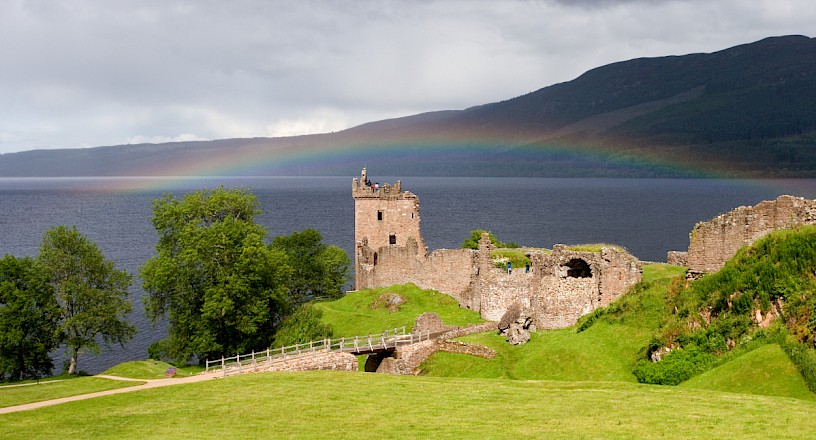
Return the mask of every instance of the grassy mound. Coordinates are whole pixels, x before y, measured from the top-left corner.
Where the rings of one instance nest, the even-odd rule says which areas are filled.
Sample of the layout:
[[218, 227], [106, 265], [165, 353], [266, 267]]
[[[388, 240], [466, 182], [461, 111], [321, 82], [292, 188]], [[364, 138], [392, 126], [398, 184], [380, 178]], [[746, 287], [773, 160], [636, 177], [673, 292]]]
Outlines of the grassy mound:
[[[334, 337], [375, 334], [398, 327], [406, 326], [406, 331], [410, 331], [417, 317], [424, 312], [436, 312], [446, 324], [460, 326], [483, 322], [478, 313], [459, 307], [458, 302], [451, 297], [433, 290], [423, 290], [410, 283], [388, 287], [352, 292], [337, 301], [315, 303], [314, 307], [323, 311], [322, 320], [332, 326]], [[400, 304], [394, 305], [394, 301], [388, 301], [389, 294], [398, 295], [402, 300]]]
[[697, 376], [681, 384], [682, 387], [750, 394], [789, 397], [816, 401], [816, 395], [809, 391], [806, 384], [796, 367], [791, 361], [778, 344], [768, 344], [735, 358], [731, 361]]
[[158, 379], [165, 378], [166, 371], [170, 368], [176, 368], [176, 376], [188, 376], [196, 374], [204, 370], [198, 366], [176, 367], [168, 363], [150, 359], [152, 360], [133, 361], [125, 362], [117, 365], [109, 369], [102, 374], [127, 378], [142, 379]]
[[520, 346], [511, 346], [500, 335], [487, 333], [460, 338], [465, 342], [488, 346], [497, 351], [497, 356], [490, 360], [465, 355], [436, 353], [420, 366], [424, 374], [432, 376], [528, 379], [637, 381], [631, 370], [647, 346], [654, 332], [660, 325], [667, 312], [665, 300], [667, 288], [685, 273], [684, 268], [660, 264], [644, 266], [644, 282], [607, 308], [601, 309], [581, 320], [576, 328], [535, 332], [528, 343]]
[[574, 329], [566, 329], [535, 332], [528, 343], [517, 346], [509, 345], [503, 337], [495, 333], [486, 333], [459, 338], [465, 342], [487, 346], [497, 351], [496, 357], [490, 360], [471, 356], [446, 353], [436, 353], [420, 366], [424, 374], [432, 376], [523, 379], [577, 380], [599, 380], [637, 382], [632, 372], [632, 364], [641, 348], [649, 341], [651, 334], [649, 330], [636, 327], [601, 323], [584, 332], [576, 333]]
[[179, 386], [158, 388], [69, 403], [26, 412], [0, 415], [4, 439], [53, 438], [56, 433], [65, 438], [313, 438], [358, 438], [376, 433], [377, 438], [701, 438], [802, 438], [816, 423], [816, 404], [807, 401], [766, 396], [741, 396], [713, 391], [610, 382], [520, 381], [416, 377], [332, 372], [270, 373], [246, 375]]
[[[746, 344], [755, 344], [758, 339], [765, 339], [767, 343], [781, 342], [783, 349], [801, 372], [810, 390], [816, 391], [816, 356], [812, 347], [816, 339], [816, 273], [816, 227], [810, 226], [782, 231], [777, 231], [740, 250], [719, 272], [707, 275], [688, 285], [675, 285], [666, 292], [667, 313], [649, 346], [649, 351], [672, 349], [659, 363], [650, 362], [644, 357], [638, 364], [635, 373], [644, 382], [664, 384], [676, 384], [718, 365], [734, 350], [743, 350]], [[778, 315], [776, 322], [767, 330], [760, 328], [757, 321]], [[793, 335], [792, 342], [787, 342], [787, 334]]]

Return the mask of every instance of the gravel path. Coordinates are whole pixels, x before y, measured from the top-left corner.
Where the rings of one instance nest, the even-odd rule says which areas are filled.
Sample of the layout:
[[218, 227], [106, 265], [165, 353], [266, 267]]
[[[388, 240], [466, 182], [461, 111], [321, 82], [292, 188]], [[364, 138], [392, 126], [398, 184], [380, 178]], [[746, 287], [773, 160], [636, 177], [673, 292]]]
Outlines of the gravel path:
[[67, 397], [1, 408], [0, 409], [0, 414], [16, 412], [35, 409], [59, 404], [110, 395], [130, 392], [159, 387], [198, 382], [218, 378], [222, 375], [219, 373], [208, 373], [185, 377], [149, 380], [126, 378], [116, 376], [100, 375], [93, 376], [113, 380], [142, 382], [142, 384], [129, 387]]

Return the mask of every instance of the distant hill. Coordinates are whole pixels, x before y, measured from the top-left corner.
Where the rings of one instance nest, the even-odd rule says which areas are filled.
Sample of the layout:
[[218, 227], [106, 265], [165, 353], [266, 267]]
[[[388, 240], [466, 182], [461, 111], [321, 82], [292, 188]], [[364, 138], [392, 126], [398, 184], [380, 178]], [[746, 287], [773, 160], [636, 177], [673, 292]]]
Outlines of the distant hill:
[[800, 36], [772, 37], [713, 53], [637, 59], [615, 63], [590, 70], [574, 80], [556, 84], [516, 98], [461, 110], [443, 111], [369, 123], [336, 133], [282, 138], [262, 138], [116, 146], [85, 149], [42, 150], [0, 155], [0, 176], [169, 175], [355, 175], [364, 164], [379, 175], [568, 176], [707, 176], [816, 177], [816, 39]]

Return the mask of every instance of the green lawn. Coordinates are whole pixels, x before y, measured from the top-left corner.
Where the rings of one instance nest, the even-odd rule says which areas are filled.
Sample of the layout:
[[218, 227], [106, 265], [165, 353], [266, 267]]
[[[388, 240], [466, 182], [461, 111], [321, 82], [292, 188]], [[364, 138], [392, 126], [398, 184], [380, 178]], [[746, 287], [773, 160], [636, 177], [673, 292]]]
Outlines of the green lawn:
[[311, 373], [265, 373], [141, 391], [64, 404], [26, 412], [0, 415], [4, 439], [75, 438], [418, 438], [701, 438], [803, 438], [816, 423], [816, 404], [802, 400], [616, 382], [574, 381], [522, 381], [394, 376], [359, 373], [315, 372]]
[[62, 376], [58, 379], [43, 381], [37, 384], [22, 386], [0, 388], [0, 407], [5, 407], [71, 396], [127, 387], [141, 384], [144, 382], [122, 381], [83, 376], [78, 377]]
[[[395, 328], [406, 326], [406, 331], [410, 333], [417, 316], [425, 312], [437, 312], [446, 324], [460, 326], [483, 322], [478, 313], [459, 307], [457, 301], [450, 296], [431, 290], [423, 290], [412, 284], [404, 284], [389, 287], [353, 292], [336, 301], [315, 303], [315, 307], [323, 312], [322, 321], [331, 324], [336, 337], [375, 334]], [[381, 296], [393, 292], [406, 300], [396, 311], [392, 312], [383, 306], [371, 308]]]

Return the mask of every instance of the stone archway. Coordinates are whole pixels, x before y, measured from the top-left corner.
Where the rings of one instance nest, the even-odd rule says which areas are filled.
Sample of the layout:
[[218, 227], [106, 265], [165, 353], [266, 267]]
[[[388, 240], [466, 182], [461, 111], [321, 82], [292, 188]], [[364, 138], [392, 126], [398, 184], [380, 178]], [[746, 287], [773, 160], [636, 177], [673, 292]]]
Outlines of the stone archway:
[[566, 264], [567, 272], [567, 277], [578, 278], [592, 278], [592, 271], [590, 266], [585, 260], [578, 258], [573, 258]]

